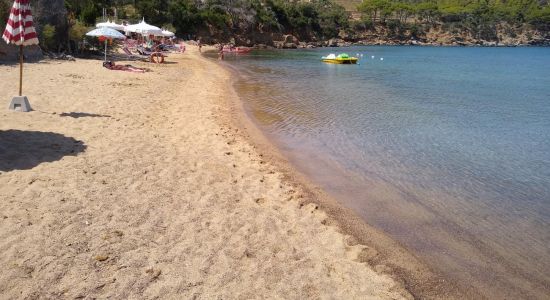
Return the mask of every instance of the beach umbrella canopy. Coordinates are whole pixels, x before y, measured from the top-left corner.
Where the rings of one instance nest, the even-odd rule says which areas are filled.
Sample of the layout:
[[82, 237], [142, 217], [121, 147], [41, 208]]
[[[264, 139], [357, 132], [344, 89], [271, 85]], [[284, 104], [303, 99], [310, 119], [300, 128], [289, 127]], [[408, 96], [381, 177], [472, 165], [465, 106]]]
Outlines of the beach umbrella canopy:
[[105, 38], [105, 62], [107, 58], [107, 38], [116, 39], [125, 39], [126, 37], [121, 33], [113, 29], [106, 27], [101, 27], [96, 29], [95, 29], [87, 33], [86, 32], [86, 36], [99, 37]]
[[166, 30], [162, 30], [162, 32], [163, 36], [168, 37], [173, 37], [175, 34], [173, 32]]
[[162, 30], [158, 27], [148, 24], [143, 20], [140, 23], [126, 26], [124, 30], [128, 32], [132, 32], [137, 33], [143, 35], [148, 35], [163, 36]]
[[11, 9], [8, 21], [2, 37], [7, 44], [14, 44], [20, 46], [20, 75], [19, 96], [22, 96], [23, 59], [23, 46], [36, 45], [39, 43], [38, 38], [33, 23], [33, 19], [29, 0], [15, 0]]
[[125, 28], [125, 26], [120, 24], [116, 24], [115, 22], [112, 22], [109, 20], [106, 22], [96, 24], [97, 29], [98, 28], [105, 27], [117, 30], [123, 31]]
[[90, 36], [99, 37], [103, 36], [103, 37], [119, 39], [124, 39], [125, 37], [123, 34], [116, 30], [106, 27], [101, 27], [96, 29], [95, 29], [87, 33], [86, 32], [86, 36]]

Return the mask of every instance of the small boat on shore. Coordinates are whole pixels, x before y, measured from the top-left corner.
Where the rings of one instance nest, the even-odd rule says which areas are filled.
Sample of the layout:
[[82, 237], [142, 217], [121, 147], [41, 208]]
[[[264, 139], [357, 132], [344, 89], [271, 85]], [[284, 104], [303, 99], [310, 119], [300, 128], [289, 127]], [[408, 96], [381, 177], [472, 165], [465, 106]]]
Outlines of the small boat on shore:
[[357, 64], [358, 58], [354, 57], [351, 57], [347, 54], [343, 53], [336, 56], [335, 54], [331, 54], [325, 57], [322, 57], [322, 61], [326, 63], [337, 64]]
[[252, 48], [244, 47], [227, 47], [227, 46], [223, 48], [223, 52], [226, 53], [243, 54], [244, 54], [248, 53], [252, 51]]

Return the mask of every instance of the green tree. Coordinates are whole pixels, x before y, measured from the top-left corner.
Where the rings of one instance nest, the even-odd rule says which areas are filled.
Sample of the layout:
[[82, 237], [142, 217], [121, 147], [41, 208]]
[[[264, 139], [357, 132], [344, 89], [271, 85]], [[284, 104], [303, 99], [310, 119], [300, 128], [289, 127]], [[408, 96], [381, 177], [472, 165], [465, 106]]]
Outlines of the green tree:
[[135, 6], [140, 16], [145, 19], [148, 23], [155, 24], [164, 24], [173, 21], [169, 13], [169, 0], [136, 0], [136, 4]]
[[169, 12], [173, 21], [172, 22], [177, 34], [181, 35], [186, 34], [195, 33], [197, 29], [202, 23], [202, 19], [200, 15], [199, 10], [197, 6], [194, 1], [190, 0], [175, 0], [170, 3]]
[[85, 24], [91, 26], [95, 25], [97, 19], [100, 15], [98, 11], [98, 8], [92, 2], [82, 9], [80, 16], [80, 20]]
[[431, 2], [421, 2], [417, 4], [416, 5], [414, 9], [415, 10], [418, 17], [421, 21], [425, 21], [427, 23], [431, 24], [435, 22], [437, 17], [439, 14], [439, 9], [437, 4], [433, 2], [429, 1]]
[[339, 5], [337, 5], [330, 1], [325, 0], [317, 2], [317, 11], [319, 11], [319, 23], [321, 30], [321, 32], [324, 38], [332, 38], [338, 36], [339, 32], [348, 28], [350, 25], [349, 19], [350, 17], [343, 7]]
[[391, 9], [391, 2], [388, 0], [364, 0], [358, 7], [359, 11], [370, 15], [374, 24], [378, 19], [382, 20], [383, 15], [387, 16], [387, 12]]

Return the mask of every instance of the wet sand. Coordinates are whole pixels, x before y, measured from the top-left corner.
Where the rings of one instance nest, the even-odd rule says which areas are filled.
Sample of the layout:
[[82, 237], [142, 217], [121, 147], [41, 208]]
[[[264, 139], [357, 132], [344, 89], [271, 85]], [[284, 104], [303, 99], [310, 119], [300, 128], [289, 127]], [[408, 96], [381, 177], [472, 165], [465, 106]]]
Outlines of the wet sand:
[[[105, 70], [97, 60], [70, 62], [45, 61], [26, 65], [24, 91], [35, 111], [23, 114], [0, 109], [0, 252], [0, 264], [5, 266], [0, 278], [0, 298], [197, 298], [289, 298], [394, 299], [411, 298], [415, 295], [433, 298], [456, 296], [449, 284], [441, 281], [404, 250], [306, 182], [268, 145], [242, 115], [238, 100], [231, 87], [231, 74], [215, 63], [201, 57], [194, 47], [183, 55], [172, 55], [164, 65], [129, 62], [136, 66], [150, 68], [151, 72], [139, 74]], [[17, 89], [18, 67], [1, 65], [0, 96], [6, 104]]]

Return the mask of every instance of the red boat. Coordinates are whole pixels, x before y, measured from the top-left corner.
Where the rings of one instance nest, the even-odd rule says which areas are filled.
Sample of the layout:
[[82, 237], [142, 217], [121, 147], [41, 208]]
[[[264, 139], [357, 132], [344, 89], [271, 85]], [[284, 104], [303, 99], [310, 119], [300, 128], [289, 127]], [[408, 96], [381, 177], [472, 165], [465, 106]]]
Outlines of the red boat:
[[225, 46], [223, 49], [223, 52], [226, 53], [244, 54], [248, 53], [252, 51], [252, 49], [247, 47], [229, 47]]

